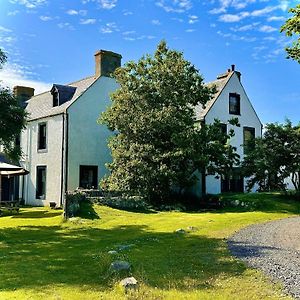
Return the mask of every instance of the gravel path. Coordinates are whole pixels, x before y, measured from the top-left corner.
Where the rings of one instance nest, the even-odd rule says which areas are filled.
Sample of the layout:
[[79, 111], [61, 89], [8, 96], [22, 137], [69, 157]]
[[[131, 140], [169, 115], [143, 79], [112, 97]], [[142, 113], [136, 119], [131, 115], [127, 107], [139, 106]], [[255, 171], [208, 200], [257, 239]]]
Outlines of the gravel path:
[[246, 262], [249, 266], [260, 269], [274, 279], [283, 283], [286, 292], [300, 300], [300, 217], [291, 218], [250, 226], [238, 232], [228, 240], [228, 245], [232, 254]]

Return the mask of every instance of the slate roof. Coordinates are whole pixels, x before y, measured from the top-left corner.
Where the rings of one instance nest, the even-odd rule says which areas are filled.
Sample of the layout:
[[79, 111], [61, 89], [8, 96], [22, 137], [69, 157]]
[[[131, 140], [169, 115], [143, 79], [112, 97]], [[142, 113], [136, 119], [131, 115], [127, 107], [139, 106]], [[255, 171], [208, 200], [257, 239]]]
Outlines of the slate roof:
[[195, 107], [196, 117], [197, 120], [204, 120], [204, 119], [206, 115], [218, 98], [224, 88], [231, 77], [234, 73], [235, 72], [230, 72], [222, 75], [218, 76], [218, 79], [212, 82], [205, 84], [205, 86], [211, 87], [215, 85], [217, 92], [216, 92], [211, 100], [207, 102], [205, 108], [203, 108], [201, 104], [200, 104]]
[[53, 97], [50, 91], [42, 93], [32, 97], [28, 102], [26, 110], [29, 114], [28, 119], [29, 121], [41, 118], [55, 115], [59, 114], [64, 113], [69, 106], [78, 98], [98, 79], [93, 76], [88, 77], [75, 82], [67, 84], [67, 86], [74, 87], [76, 88], [75, 92], [71, 99], [67, 101], [59, 106], [53, 107]]

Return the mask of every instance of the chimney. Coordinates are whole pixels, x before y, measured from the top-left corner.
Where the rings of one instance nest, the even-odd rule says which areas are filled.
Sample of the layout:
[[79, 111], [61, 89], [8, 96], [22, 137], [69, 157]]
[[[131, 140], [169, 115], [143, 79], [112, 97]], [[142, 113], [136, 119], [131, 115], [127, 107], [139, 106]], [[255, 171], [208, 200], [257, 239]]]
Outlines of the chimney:
[[235, 70], [235, 65], [233, 63], [231, 66], [231, 71], [234, 72]]
[[14, 96], [20, 100], [22, 106], [25, 108], [27, 104], [26, 101], [30, 99], [33, 95], [34, 97], [34, 88], [21, 86], [16, 86], [13, 88], [13, 92]]
[[121, 60], [122, 56], [119, 54], [109, 51], [104, 50], [100, 50], [95, 53], [95, 76], [96, 78], [102, 76], [110, 77], [110, 76], [117, 68], [121, 66]]

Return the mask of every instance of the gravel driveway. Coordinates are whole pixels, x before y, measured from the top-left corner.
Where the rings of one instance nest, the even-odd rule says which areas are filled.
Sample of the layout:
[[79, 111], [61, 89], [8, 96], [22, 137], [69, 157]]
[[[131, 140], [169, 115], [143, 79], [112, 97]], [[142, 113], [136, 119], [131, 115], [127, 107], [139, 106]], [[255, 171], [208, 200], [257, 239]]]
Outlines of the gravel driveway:
[[232, 254], [246, 262], [249, 266], [260, 269], [273, 278], [283, 283], [286, 292], [295, 297], [300, 299], [300, 216], [291, 218], [250, 226], [238, 232], [228, 240], [228, 245]]

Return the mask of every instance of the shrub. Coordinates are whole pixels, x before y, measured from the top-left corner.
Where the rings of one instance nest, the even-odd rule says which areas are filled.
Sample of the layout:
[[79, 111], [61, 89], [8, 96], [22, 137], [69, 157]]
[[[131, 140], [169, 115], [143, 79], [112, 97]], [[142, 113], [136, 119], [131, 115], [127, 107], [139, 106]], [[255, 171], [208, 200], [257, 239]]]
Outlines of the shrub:
[[70, 191], [66, 193], [64, 211], [64, 216], [66, 219], [77, 215], [80, 209], [80, 204], [81, 202], [86, 200], [86, 194], [79, 191]]

